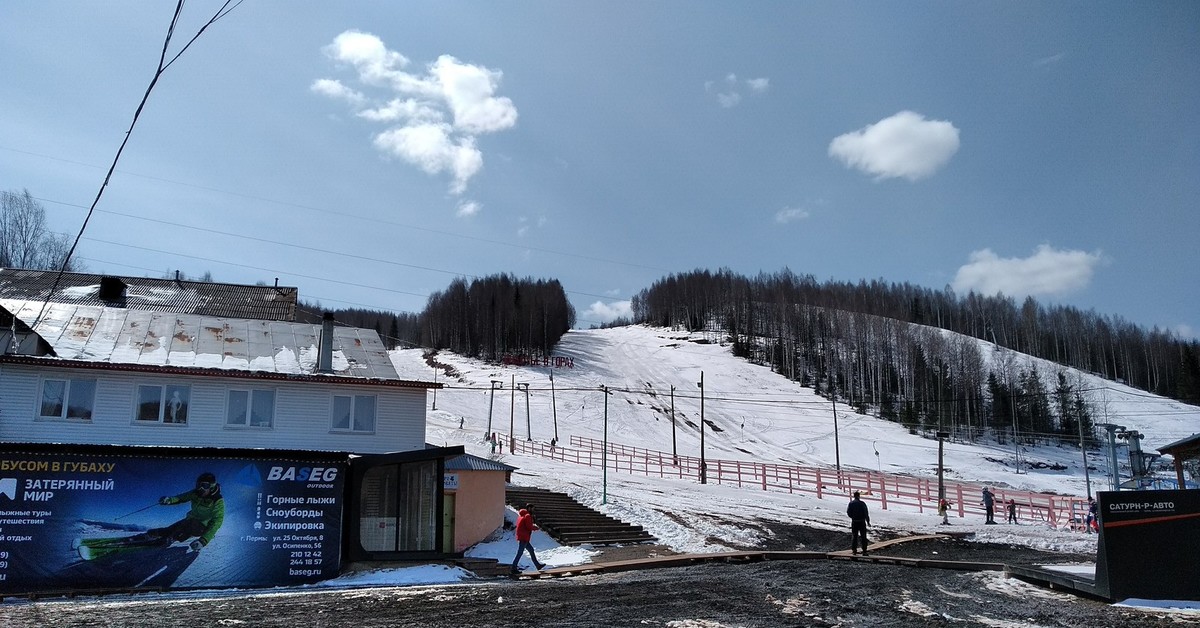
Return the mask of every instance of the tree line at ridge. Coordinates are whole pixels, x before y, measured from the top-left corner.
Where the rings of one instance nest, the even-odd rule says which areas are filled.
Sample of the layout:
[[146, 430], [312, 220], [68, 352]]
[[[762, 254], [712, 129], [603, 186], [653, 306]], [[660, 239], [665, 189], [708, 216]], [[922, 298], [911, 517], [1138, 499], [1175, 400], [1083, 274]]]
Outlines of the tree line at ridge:
[[[1020, 352], [1192, 404], [1200, 403], [1200, 345], [1156, 328], [1148, 332], [1123, 319], [1062, 306], [1046, 307], [1027, 297], [1019, 308], [1011, 297], [969, 294], [961, 298], [948, 288], [939, 292], [905, 283], [816, 281], [811, 275], [799, 276], [789, 270], [748, 278], [724, 269], [715, 272], [700, 270], [667, 276], [632, 299], [633, 322], [692, 330], [717, 330], [726, 335], [734, 353], [854, 405], [856, 409], [916, 427], [953, 431], [971, 439], [986, 431], [1001, 440], [1015, 430], [1024, 438], [1045, 438], [1077, 442], [1079, 432], [1092, 441], [1094, 416], [1104, 414], [1103, 398], [1065, 374], [1038, 373], [1036, 366], [1016, 356]], [[975, 339], [988, 341], [999, 347], [997, 357], [987, 360], [984, 344]]]

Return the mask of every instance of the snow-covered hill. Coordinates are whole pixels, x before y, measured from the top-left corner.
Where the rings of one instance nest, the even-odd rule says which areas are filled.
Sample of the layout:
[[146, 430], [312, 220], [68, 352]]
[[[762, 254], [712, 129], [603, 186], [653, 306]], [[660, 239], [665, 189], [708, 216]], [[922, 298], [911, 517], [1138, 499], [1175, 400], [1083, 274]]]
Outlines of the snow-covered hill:
[[[833, 467], [839, 458], [842, 467], [936, 478], [937, 441], [910, 433], [898, 424], [857, 413], [838, 403], [836, 430], [832, 402], [768, 369], [734, 357], [718, 336], [639, 326], [569, 332], [560, 343], [549, 366], [493, 365], [441, 351], [435, 359], [453, 372], [439, 371], [435, 378], [446, 387], [431, 395], [427, 441], [436, 445], [465, 445], [468, 452], [487, 456], [492, 451], [484, 436], [490, 430], [548, 443], [557, 434], [559, 443], [568, 443], [571, 435], [601, 439], [605, 422], [605, 386], [611, 391], [606, 403], [609, 442], [697, 457], [700, 445], [701, 381], [703, 377], [706, 458]], [[691, 513], [694, 524], [674, 544], [693, 550], [714, 538], [738, 539], [748, 533], [744, 527], [726, 525], [730, 521], [759, 519], [798, 520], [821, 525], [842, 526], [844, 503], [697, 483], [686, 480], [662, 480], [609, 472], [606, 486], [601, 486], [601, 470], [505, 452], [505, 462], [520, 468], [513, 482], [563, 489], [596, 505], [607, 496], [606, 509], [647, 526], [661, 538], [672, 539], [676, 527], [665, 512]], [[1083, 495], [1087, 492], [1078, 448], [1049, 446], [1022, 451], [1022, 458], [1066, 469], [1014, 472], [1012, 445], [948, 442], [945, 451], [946, 480], [970, 481], [1023, 490]], [[1146, 451], [1190, 435], [1200, 426], [1199, 409], [1071, 370], [1070, 376], [1106, 399], [1104, 419], [1141, 431]], [[1077, 535], [1007, 531], [979, 528], [983, 536], [1021, 535], [1014, 540], [1048, 548], [1088, 543]], [[436, 376], [419, 349], [397, 350], [391, 356], [402, 378], [432, 380]], [[916, 529], [937, 524], [932, 515], [894, 509], [887, 514], [897, 528]], [[1092, 491], [1108, 489], [1103, 456], [1091, 454]], [[1042, 362], [1037, 366], [1044, 376], [1053, 376], [1061, 367]], [[672, 429], [672, 397], [677, 421]]]

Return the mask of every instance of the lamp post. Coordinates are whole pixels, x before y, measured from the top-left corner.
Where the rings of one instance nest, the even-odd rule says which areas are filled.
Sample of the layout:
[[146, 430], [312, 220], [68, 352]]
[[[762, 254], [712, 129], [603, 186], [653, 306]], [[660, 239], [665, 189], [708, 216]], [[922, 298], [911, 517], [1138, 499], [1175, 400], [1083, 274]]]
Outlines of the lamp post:
[[436, 390], [437, 376], [438, 370], [436, 366], [434, 368], [434, 380], [435, 386], [432, 393], [432, 410], [435, 411], [437, 410], [436, 403]]
[[705, 439], [704, 396], [704, 374], [702, 370], [700, 376], [700, 380], [697, 384], [701, 391], [700, 418], [700, 484], [707, 484], [706, 462], [705, 455]]
[[487, 431], [485, 435], [485, 439], [490, 439], [492, 436], [492, 421], [494, 402], [494, 394], [497, 388], [502, 388], [502, 382], [495, 380], [491, 380], [491, 384], [489, 406], [488, 424]]
[[529, 399], [529, 383], [520, 383], [518, 384], [523, 390], [525, 395], [527, 422], [527, 441], [531, 441], [531, 425]]

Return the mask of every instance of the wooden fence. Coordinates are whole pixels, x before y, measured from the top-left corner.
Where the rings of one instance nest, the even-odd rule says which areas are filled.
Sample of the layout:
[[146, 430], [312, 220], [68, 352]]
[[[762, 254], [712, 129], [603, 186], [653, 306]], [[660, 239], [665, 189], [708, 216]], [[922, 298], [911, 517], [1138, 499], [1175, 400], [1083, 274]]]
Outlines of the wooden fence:
[[[845, 500], [855, 491], [860, 491], [862, 499], [877, 502], [882, 510], [898, 507], [924, 512], [937, 512], [938, 484], [936, 479], [861, 470], [852, 470], [711, 458], [705, 460], [706, 482], [766, 491], [774, 491]], [[537, 441], [512, 439], [506, 434], [497, 433], [497, 444], [502, 448], [507, 444], [514, 453], [534, 455], [559, 461], [596, 467], [605, 464], [609, 470], [640, 475], [701, 481], [701, 463], [698, 457], [679, 455], [609, 442], [605, 458], [603, 441], [571, 435], [568, 446]], [[1082, 531], [1087, 505], [1082, 497], [1012, 490], [992, 486], [995, 497], [995, 518], [1000, 522], [1007, 518], [1005, 505], [1011, 498], [1016, 504], [1018, 522], [1041, 522], [1056, 528], [1066, 528]], [[959, 518], [985, 516], [981, 484], [944, 481], [946, 499], [950, 502], [950, 514]]]

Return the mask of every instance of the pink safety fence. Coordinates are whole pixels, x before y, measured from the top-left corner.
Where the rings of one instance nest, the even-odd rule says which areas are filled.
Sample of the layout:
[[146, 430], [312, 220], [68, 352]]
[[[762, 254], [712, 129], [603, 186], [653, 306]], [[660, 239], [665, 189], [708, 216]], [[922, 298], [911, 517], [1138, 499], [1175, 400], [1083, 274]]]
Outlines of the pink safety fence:
[[[815, 496], [819, 499], [829, 498], [846, 499], [855, 491], [859, 491], [863, 499], [877, 502], [882, 510], [897, 506], [914, 508], [919, 512], [937, 512], [938, 484], [936, 479], [858, 470], [840, 470], [829, 468], [709, 458], [705, 460], [708, 483]], [[603, 441], [571, 435], [568, 446], [528, 440], [510, 439], [507, 435], [498, 433], [496, 441], [502, 450], [506, 444], [515, 453], [534, 455], [559, 461], [596, 467], [604, 464], [612, 471], [649, 476], [700, 481], [701, 462], [697, 457], [678, 455], [609, 442], [605, 459]], [[1081, 497], [992, 488], [995, 498], [995, 519], [1000, 522], [1007, 519], [1006, 503], [1011, 499], [1015, 502], [1018, 522], [1042, 522], [1053, 527], [1082, 531], [1087, 508], [1086, 500]], [[982, 484], [944, 481], [945, 495], [950, 504], [950, 515], [962, 518], [968, 516], [983, 517]]]

